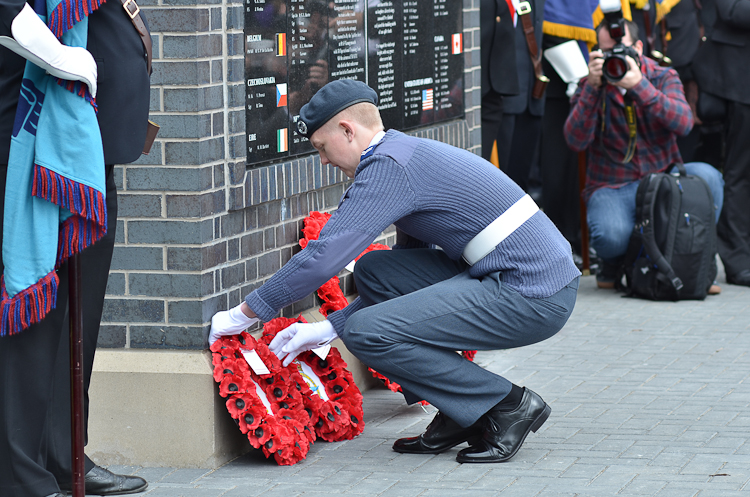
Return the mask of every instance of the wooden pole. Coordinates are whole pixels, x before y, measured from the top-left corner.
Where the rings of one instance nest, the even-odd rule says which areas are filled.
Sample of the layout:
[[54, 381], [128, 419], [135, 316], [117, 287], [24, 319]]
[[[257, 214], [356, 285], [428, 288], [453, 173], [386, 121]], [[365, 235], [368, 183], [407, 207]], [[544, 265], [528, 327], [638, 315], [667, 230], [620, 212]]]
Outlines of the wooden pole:
[[586, 152], [582, 151], [578, 153], [578, 175], [579, 197], [581, 236], [581, 252], [583, 266], [582, 270], [582, 274], [586, 276], [590, 275], [589, 242], [589, 238], [587, 222], [587, 214], [585, 201], [581, 195], [585, 187], [586, 179]]
[[68, 258], [69, 294], [70, 355], [71, 403], [72, 469], [73, 469], [72, 480], [73, 497], [85, 497], [84, 464], [84, 421], [83, 412], [84, 408], [83, 339], [83, 329], [82, 310], [80, 294], [81, 288], [81, 278], [80, 255], [76, 254]]

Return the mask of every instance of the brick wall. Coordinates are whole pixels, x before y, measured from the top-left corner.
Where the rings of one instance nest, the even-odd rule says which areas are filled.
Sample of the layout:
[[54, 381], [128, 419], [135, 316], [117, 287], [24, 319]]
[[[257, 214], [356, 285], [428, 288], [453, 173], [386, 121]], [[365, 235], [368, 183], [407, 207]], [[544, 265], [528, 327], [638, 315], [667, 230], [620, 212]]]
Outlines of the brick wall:
[[[251, 170], [245, 166], [243, 1], [212, 0], [139, 0], [152, 32], [154, 51], [150, 117], [162, 127], [151, 154], [132, 164], [115, 168], [120, 200], [117, 239], [107, 291], [99, 346], [115, 348], [202, 349], [212, 314], [240, 303], [243, 297], [279, 269], [297, 251], [302, 219], [312, 210], [329, 211], [335, 208], [349, 181], [340, 171], [322, 165], [316, 154]], [[464, 0], [465, 118], [410, 132], [416, 135], [435, 139], [481, 153], [480, 106], [479, 0]], [[287, 317], [318, 305], [313, 294], [283, 311]], [[345, 272], [340, 275], [345, 291], [353, 292], [352, 277]], [[393, 229], [383, 234], [379, 241], [393, 244]]]

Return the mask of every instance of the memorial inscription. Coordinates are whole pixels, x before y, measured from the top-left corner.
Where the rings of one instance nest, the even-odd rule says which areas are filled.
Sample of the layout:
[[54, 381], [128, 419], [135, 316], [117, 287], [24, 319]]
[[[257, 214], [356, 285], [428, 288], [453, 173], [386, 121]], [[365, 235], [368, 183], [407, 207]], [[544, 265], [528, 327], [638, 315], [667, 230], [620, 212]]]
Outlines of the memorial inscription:
[[314, 151], [308, 140], [296, 132], [300, 109], [327, 82], [338, 79], [355, 79], [365, 82], [378, 92], [380, 110], [386, 128], [406, 129], [460, 117], [463, 113], [463, 68], [462, 8], [460, 3], [446, 0], [245, 0], [245, 55], [247, 164], [254, 165]]

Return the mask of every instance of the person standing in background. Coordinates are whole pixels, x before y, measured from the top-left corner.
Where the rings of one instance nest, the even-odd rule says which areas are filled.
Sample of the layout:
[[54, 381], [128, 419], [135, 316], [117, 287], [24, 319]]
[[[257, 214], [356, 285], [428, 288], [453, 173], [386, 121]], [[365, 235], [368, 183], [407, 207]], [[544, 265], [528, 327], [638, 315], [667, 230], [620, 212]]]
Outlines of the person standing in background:
[[489, 161], [502, 124], [503, 108], [503, 97], [519, 94], [515, 44], [515, 34], [512, 11], [513, 5], [509, 0], [481, 0], [480, 9], [481, 57], [482, 119], [482, 157]]
[[[0, 0], [0, 106], [0, 223], [11, 204], [6, 202], [6, 174], [11, 188], [9, 168], [16, 172], [19, 154], [11, 151], [11, 136], [18, 137], [27, 130], [36, 137], [37, 149], [50, 144], [40, 143], [38, 132], [42, 126], [39, 110], [67, 117], [74, 115], [71, 106], [49, 107], [57, 82], [49, 80], [59, 76], [66, 86], [83, 85], [80, 92], [96, 99], [99, 114], [82, 114], [91, 117], [92, 136], [101, 136], [101, 145], [85, 141], [76, 151], [97, 149], [104, 154], [101, 164], [72, 162], [83, 179], [79, 182], [62, 176], [56, 176], [62, 183], [78, 185], [91, 179], [85, 173], [106, 178], [106, 235], [78, 254], [85, 281], [81, 294], [84, 359], [84, 426], [88, 420], [88, 392], [114, 243], [117, 220], [117, 194], [113, 171], [114, 165], [132, 162], [142, 154], [147, 133], [150, 84], [150, 36], [141, 16], [126, 10], [120, 2], [78, 4], [74, 1], [64, 4], [83, 16], [65, 31], [85, 39], [85, 48], [63, 45], [36, 12], [45, 10], [44, 2], [31, 6], [23, 0]], [[70, 360], [68, 350], [68, 262], [57, 268], [56, 307], [37, 322], [24, 324], [24, 329], [0, 329], [0, 497], [63, 497], [72, 486], [70, 380]], [[138, 492], [146, 490], [147, 482], [141, 477], [118, 475], [98, 466], [86, 456], [85, 461], [85, 488], [87, 494], [110, 495]], [[7, 256], [19, 240], [4, 236], [2, 242], [6, 258], [0, 262], [4, 275], [8, 275], [13, 261]], [[23, 80], [27, 57], [38, 68], [31, 68], [49, 91], [45, 96], [30, 78]], [[3, 307], [10, 301], [3, 280]], [[17, 107], [20, 116], [15, 127]], [[104, 172], [88, 169], [102, 167]], [[138, 7], [130, 0], [131, 10]]]
[[723, 208], [717, 227], [718, 251], [724, 265], [728, 284], [750, 286], [750, 199], [750, 147], [746, 144], [750, 133], [750, 87], [748, 80], [750, 73], [746, 61], [750, 60], [750, 0], [715, 0], [716, 21], [710, 34], [694, 58], [693, 69], [700, 91], [724, 101], [726, 112], [726, 156], [723, 169], [725, 183]]
[[[570, 110], [570, 98], [568, 94], [568, 86], [545, 57], [543, 63], [544, 73], [550, 80], [545, 97], [545, 110], [542, 119], [541, 142], [539, 155], [542, 186], [542, 205], [544, 211], [571, 244], [574, 253], [581, 254], [580, 197], [578, 178], [578, 154], [568, 148], [563, 132], [563, 128]], [[590, 0], [586, 2], [579, 0], [547, 0], [545, 5], [542, 46], [544, 51], [570, 40], [577, 40], [586, 61], [588, 57], [587, 44], [595, 45], [596, 37], [592, 16], [598, 5], [599, 0]]]

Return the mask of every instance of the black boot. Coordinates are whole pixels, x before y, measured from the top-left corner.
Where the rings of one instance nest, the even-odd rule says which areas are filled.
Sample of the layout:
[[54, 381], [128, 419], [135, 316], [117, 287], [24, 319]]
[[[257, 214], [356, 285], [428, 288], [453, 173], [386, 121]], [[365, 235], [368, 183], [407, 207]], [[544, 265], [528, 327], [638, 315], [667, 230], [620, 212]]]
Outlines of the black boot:
[[[119, 495], [142, 492], [146, 489], [148, 485], [146, 481], [142, 477], [115, 474], [106, 469], [99, 466], [94, 466], [84, 477], [86, 494], [105, 496], [114, 495]], [[61, 490], [70, 492], [72, 485], [69, 483], [60, 485]]]
[[477, 441], [482, 433], [480, 420], [466, 429], [441, 412], [438, 413], [422, 435], [415, 437], [398, 439], [393, 446], [394, 451], [402, 453], [427, 454], [435, 454], [443, 452], [466, 441]]
[[479, 419], [484, 422], [484, 431], [481, 440], [458, 453], [456, 460], [461, 463], [489, 463], [504, 462], [510, 459], [517, 453], [530, 431], [536, 432], [540, 428], [550, 415], [551, 409], [538, 394], [524, 387], [524, 392], [520, 405], [512, 411], [504, 411], [494, 408], [489, 411]]

